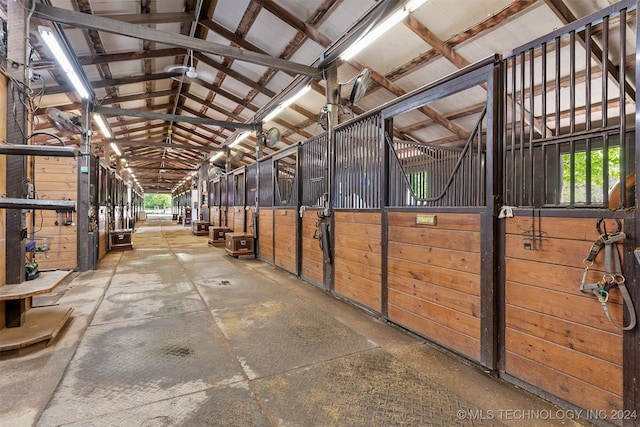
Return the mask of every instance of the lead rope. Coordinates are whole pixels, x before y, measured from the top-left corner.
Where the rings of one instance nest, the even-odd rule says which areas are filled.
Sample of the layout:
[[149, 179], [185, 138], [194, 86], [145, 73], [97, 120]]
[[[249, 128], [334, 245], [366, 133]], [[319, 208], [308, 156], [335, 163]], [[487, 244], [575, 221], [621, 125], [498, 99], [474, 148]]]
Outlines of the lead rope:
[[[618, 328], [626, 331], [631, 330], [636, 326], [636, 315], [632, 300], [625, 284], [625, 277], [622, 275], [620, 257], [617, 246], [617, 242], [622, 242], [626, 237], [625, 233], [620, 231], [621, 226], [618, 219], [618, 232], [608, 234], [605, 227], [604, 233], [601, 232], [600, 227], [602, 219], [597, 222], [597, 229], [601, 233], [598, 239], [594, 242], [588, 255], [583, 261], [585, 268], [582, 279], [580, 290], [585, 293], [590, 293], [596, 296], [601, 304], [607, 318], [612, 324]], [[609, 298], [610, 288], [617, 286], [623, 298], [623, 304], [627, 309], [629, 316], [629, 325], [620, 327], [613, 322], [607, 304]], [[587, 274], [601, 248], [605, 247], [605, 273], [599, 282], [591, 284], [586, 284]]]

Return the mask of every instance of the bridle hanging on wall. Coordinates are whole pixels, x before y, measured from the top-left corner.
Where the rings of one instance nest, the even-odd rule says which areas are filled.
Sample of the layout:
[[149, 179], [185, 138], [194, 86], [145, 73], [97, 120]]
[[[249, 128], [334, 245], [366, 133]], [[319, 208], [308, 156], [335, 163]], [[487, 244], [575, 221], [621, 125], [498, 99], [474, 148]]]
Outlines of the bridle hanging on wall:
[[[620, 255], [616, 244], [625, 240], [626, 236], [622, 229], [622, 225], [620, 220], [616, 218], [617, 228], [616, 232], [608, 233], [601, 217], [596, 224], [596, 228], [599, 234], [599, 238], [594, 242], [587, 257], [583, 261], [585, 267], [580, 288], [581, 292], [593, 294], [601, 304], [609, 322], [618, 328], [626, 331], [634, 329], [636, 325], [636, 316], [633, 302], [625, 284], [625, 279], [622, 273]], [[629, 316], [629, 325], [621, 327], [615, 324], [612, 319], [607, 304], [611, 288], [617, 286], [623, 299], [623, 306], [627, 309]], [[604, 246], [605, 252], [605, 273], [599, 282], [590, 284], [586, 283], [587, 276], [589, 269], [593, 264], [596, 257]]]

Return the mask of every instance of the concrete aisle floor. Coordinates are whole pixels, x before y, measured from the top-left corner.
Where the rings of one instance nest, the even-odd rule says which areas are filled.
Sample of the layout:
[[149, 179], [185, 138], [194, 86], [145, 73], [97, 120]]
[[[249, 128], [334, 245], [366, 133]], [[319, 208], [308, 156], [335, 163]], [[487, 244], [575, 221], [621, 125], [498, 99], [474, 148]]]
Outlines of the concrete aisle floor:
[[253, 259], [227, 257], [223, 249], [207, 246], [207, 237], [193, 236], [189, 230], [166, 219], [150, 217], [134, 234], [134, 250], [109, 253], [100, 263], [98, 270], [76, 275], [60, 292], [55, 303], [75, 307], [73, 320], [53, 345], [16, 355], [3, 354], [0, 361], [0, 426], [348, 426], [587, 425], [575, 420], [571, 413], [496, 379], [400, 329], [384, 322], [269, 264]]

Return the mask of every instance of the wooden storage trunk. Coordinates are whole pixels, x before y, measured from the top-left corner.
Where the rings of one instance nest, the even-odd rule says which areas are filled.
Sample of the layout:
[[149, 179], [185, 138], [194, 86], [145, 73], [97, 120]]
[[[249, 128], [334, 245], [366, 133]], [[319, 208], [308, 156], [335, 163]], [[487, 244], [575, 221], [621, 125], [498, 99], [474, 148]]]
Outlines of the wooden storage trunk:
[[209, 231], [208, 229], [209, 227], [209, 223], [204, 221], [194, 221], [196, 222], [192, 222], [192, 233], [197, 236], [204, 236], [208, 235]]
[[225, 235], [226, 243], [226, 247], [225, 249], [228, 254], [235, 257], [246, 255], [254, 255], [254, 239], [252, 234], [248, 233], [228, 233]]
[[225, 227], [211, 226], [208, 229], [209, 236], [208, 243], [214, 246], [225, 246], [225, 235], [230, 232], [229, 228]]
[[183, 226], [187, 226], [191, 225], [192, 221], [192, 209], [187, 207], [186, 207], [184, 208], [183, 209], [182, 216]]
[[109, 233], [110, 239], [109, 238], [110, 245], [110, 249], [132, 249], [132, 229], [121, 229], [119, 230], [114, 230]]

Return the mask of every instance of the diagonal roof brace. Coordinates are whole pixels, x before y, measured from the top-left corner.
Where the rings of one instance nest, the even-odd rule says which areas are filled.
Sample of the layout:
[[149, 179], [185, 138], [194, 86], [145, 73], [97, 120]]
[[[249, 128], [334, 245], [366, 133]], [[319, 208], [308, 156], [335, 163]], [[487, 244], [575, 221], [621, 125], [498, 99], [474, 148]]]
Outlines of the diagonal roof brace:
[[269, 67], [298, 74], [320, 78], [322, 77], [322, 71], [318, 68], [243, 49], [194, 38], [184, 35], [162, 31], [141, 25], [136, 25], [116, 20], [36, 3], [33, 16], [42, 19], [71, 25], [76, 27], [97, 30], [180, 47], [210, 54], [233, 58], [237, 60], [258, 64]]

